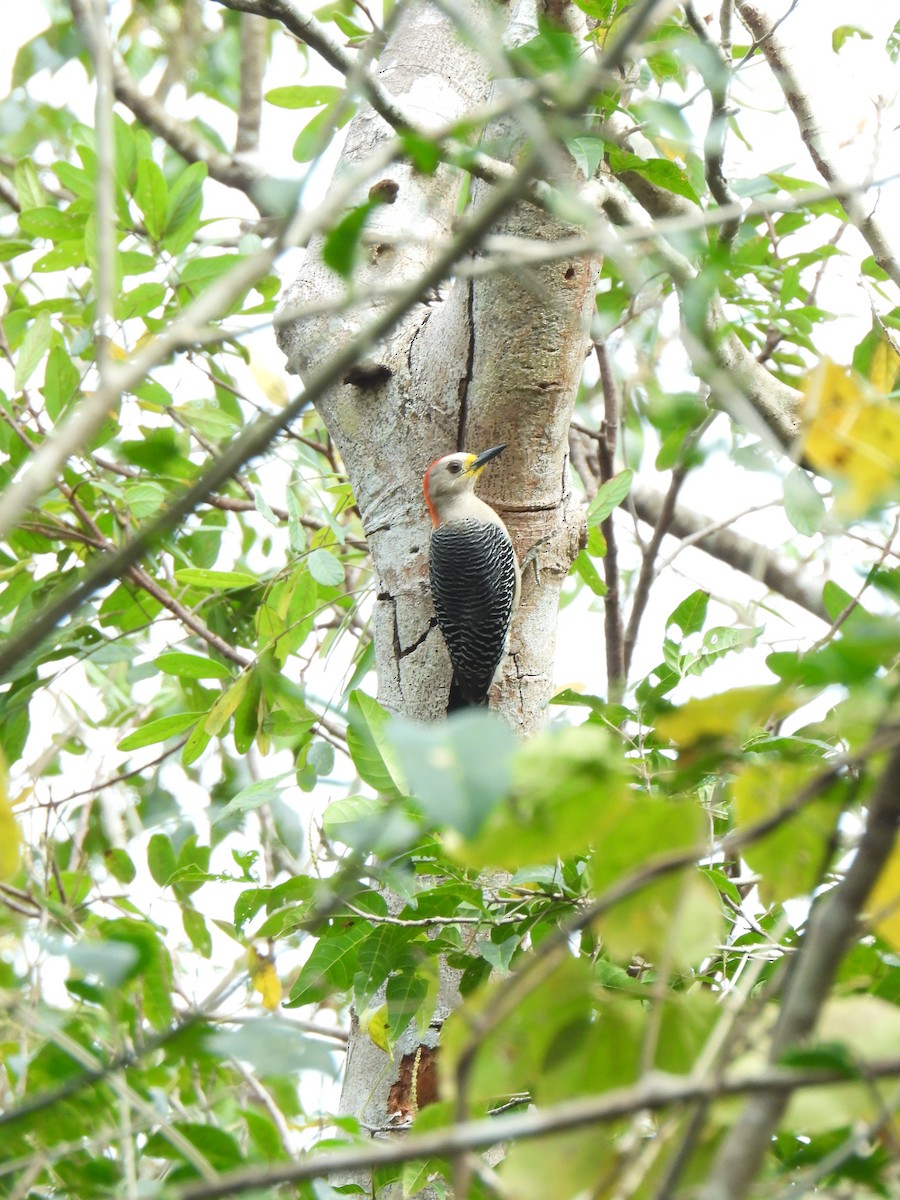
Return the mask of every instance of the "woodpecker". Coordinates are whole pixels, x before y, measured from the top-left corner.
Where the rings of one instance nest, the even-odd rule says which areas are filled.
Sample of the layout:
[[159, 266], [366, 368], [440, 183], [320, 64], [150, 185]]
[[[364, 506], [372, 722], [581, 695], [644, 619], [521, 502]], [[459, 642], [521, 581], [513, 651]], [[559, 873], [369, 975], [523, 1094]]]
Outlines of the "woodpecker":
[[453, 669], [447, 713], [468, 706], [487, 706], [489, 691], [505, 654], [511, 617], [519, 599], [521, 582], [519, 566], [507, 528], [496, 512], [474, 494], [474, 486], [484, 466], [504, 450], [505, 443], [476, 455], [462, 452], [447, 455], [430, 464], [424, 479], [424, 496], [433, 524], [429, 561], [431, 589], [438, 623], [447, 645]]

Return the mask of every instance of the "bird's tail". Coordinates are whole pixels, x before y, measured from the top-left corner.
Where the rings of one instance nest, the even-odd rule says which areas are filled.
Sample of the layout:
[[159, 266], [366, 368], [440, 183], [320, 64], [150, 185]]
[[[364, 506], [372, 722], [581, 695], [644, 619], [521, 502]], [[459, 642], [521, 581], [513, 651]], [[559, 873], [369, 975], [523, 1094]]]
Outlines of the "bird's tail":
[[451, 683], [447, 708], [448, 715], [455, 711], [470, 707], [488, 707], [488, 692], [473, 694], [470, 689], [463, 689], [454, 671]]

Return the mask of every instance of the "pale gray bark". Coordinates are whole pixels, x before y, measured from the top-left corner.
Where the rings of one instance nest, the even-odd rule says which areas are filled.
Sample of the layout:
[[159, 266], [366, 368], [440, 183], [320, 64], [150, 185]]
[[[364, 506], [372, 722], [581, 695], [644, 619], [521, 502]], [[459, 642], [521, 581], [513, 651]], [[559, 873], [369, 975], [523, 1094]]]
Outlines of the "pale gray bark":
[[[362, 367], [316, 402], [343, 458], [360, 509], [376, 576], [374, 631], [380, 702], [393, 711], [421, 719], [439, 719], [446, 710], [450, 663], [434, 618], [427, 578], [429, 523], [421, 490], [424, 473], [432, 459], [459, 448], [478, 451], [503, 441], [509, 449], [483, 476], [479, 491], [504, 516], [520, 557], [540, 542], [533, 564], [526, 568], [522, 598], [498, 695], [500, 711], [524, 735], [539, 727], [551, 692], [559, 592], [580, 541], [582, 520], [573, 502], [567, 473], [567, 431], [587, 349], [597, 267], [587, 258], [574, 258], [446, 284], [440, 295], [412, 309]], [[351, 302], [343, 310], [285, 323], [279, 338], [292, 370], [303, 376], [357, 332], [382, 305], [372, 294], [413, 280], [454, 233], [461, 173], [445, 165], [426, 177], [404, 163], [374, 177], [355, 199], [361, 203], [373, 185], [394, 196], [371, 217], [365, 256], [354, 278]], [[442, 128], [492, 95], [482, 49], [499, 46], [505, 20], [522, 21], [528, 13], [479, 0], [467, 0], [445, 14], [423, 0], [408, 7], [377, 64], [377, 83], [426, 128]], [[401, 1077], [401, 1056], [428, 1050], [455, 1001], [455, 977], [446, 971], [431, 1031], [422, 1039], [409, 1029], [391, 1061], [358, 1027], [351, 1034], [341, 1107], [375, 1129], [390, 1128], [392, 1087]], [[285, 311], [342, 294], [346, 285], [320, 261], [321, 241], [311, 243], [305, 264], [284, 298]], [[336, 180], [366, 160], [394, 131], [368, 106], [353, 120]], [[572, 236], [572, 229], [523, 201], [492, 232], [548, 241]], [[512, 162], [523, 135], [513, 114], [489, 130], [491, 145], [505, 144]], [[556, 147], [552, 172], [558, 185], [579, 184], [569, 160]], [[475, 216], [493, 201], [491, 185], [478, 185]], [[479, 36], [464, 42], [453, 28], [456, 17]]]
[[[341, 454], [360, 508], [376, 574], [374, 629], [380, 701], [391, 710], [427, 720], [443, 714], [449, 682], [449, 662], [434, 619], [427, 583], [427, 550], [430, 530], [422, 495], [423, 473], [432, 459], [459, 448], [477, 451], [502, 440], [510, 449], [483, 477], [481, 492], [503, 515], [521, 557], [539, 540], [543, 544], [526, 581], [501, 690], [501, 706], [511, 722], [524, 734], [538, 727], [551, 687], [559, 590], [577, 548], [581, 522], [572, 507], [566, 472], [567, 428], [586, 350], [596, 270], [585, 257], [447, 286], [438, 297], [413, 309], [359, 371], [317, 403]], [[368, 226], [366, 251], [345, 310], [284, 325], [280, 340], [292, 369], [302, 375], [355, 333], [382, 303], [366, 295], [416, 279], [439, 245], [452, 239], [462, 173], [444, 165], [428, 177], [403, 164], [396, 164], [368, 185], [397, 192], [393, 201], [377, 209]], [[425, 2], [411, 5], [378, 62], [377, 82], [425, 128], [442, 128], [486, 100], [491, 92], [481, 48], [498, 44], [507, 10], [478, 0], [457, 7], [459, 18], [480, 34], [473, 43], [459, 39], [449, 18]], [[321, 243], [312, 243], [303, 269], [285, 295], [285, 309], [342, 296], [346, 285], [319, 259]], [[394, 133], [368, 106], [353, 121], [336, 179], [359, 164]], [[523, 202], [496, 231], [555, 241], [573, 231]], [[513, 115], [489, 132], [513, 146], [520, 135]]]

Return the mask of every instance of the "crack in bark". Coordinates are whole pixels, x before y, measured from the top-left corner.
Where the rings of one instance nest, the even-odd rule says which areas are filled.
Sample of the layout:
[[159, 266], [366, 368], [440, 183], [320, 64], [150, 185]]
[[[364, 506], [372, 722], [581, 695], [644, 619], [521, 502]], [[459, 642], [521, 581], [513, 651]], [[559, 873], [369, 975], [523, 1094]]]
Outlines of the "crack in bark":
[[459, 417], [457, 437], [457, 451], [465, 450], [466, 430], [468, 415], [469, 390], [474, 376], [475, 347], [474, 280], [470, 279], [466, 285], [467, 290], [466, 317], [468, 324], [468, 348], [464, 374], [459, 391]]
[[407, 647], [399, 650], [399, 657], [402, 658], [409, 656], [421, 647], [425, 642], [432, 632], [437, 626], [437, 621], [436, 617], [432, 617], [429, 622], [428, 626], [422, 635]]
[[396, 680], [397, 691], [402, 697], [403, 691], [400, 664], [402, 653], [399, 633], [396, 598], [390, 593], [385, 593], [384, 598], [381, 602], [390, 605], [392, 613], [391, 621], [392, 633], [394, 671]]

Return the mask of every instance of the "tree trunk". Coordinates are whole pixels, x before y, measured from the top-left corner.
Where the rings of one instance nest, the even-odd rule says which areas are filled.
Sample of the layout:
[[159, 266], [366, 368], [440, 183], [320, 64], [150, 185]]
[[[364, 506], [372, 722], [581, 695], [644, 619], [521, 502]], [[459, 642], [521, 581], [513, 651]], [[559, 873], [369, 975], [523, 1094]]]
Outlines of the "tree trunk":
[[[427, 556], [430, 528], [422, 493], [423, 474], [432, 459], [459, 448], [476, 452], [504, 441], [509, 448], [482, 478], [480, 492], [505, 518], [520, 557], [538, 547], [524, 574], [522, 602], [513, 622], [509, 655], [494, 703], [523, 737], [539, 729], [551, 694], [559, 592], [581, 541], [582, 519], [572, 497], [567, 466], [567, 430], [588, 347], [597, 264], [586, 258], [453, 279], [433, 302], [414, 307], [353, 379], [332, 391], [318, 406], [341, 454], [361, 512], [377, 581], [374, 632], [380, 703], [394, 712], [429, 721], [445, 715], [450, 672], [445, 646], [435, 623], [428, 583]], [[478, 30], [478, 50], [461, 40], [448, 18], [424, 2], [410, 5], [381, 56], [377, 76], [395, 99], [415, 109], [424, 126], [438, 128], [491, 98], [508, 99], [515, 83], [490, 84], [481, 50], [507, 36], [530, 37], [537, 28], [533, 2], [504, 7], [468, 0], [454, 9], [462, 23]], [[282, 330], [281, 342], [292, 370], [302, 374], [354, 334], [381, 302], [371, 293], [411, 281], [452, 233], [463, 173], [443, 165], [430, 177], [399, 163], [388, 174], [397, 188], [395, 201], [374, 212], [368, 255], [354, 282], [364, 303], [329, 316], [294, 321]], [[348, 1052], [342, 1108], [378, 1130], [403, 1114], [413, 1066], [413, 1103], [421, 1103], [440, 1025], [457, 1000], [454, 976], [446, 972], [430, 1035], [421, 1045], [414, 1028], [403, 1035], [393, 1062], [355, 1028]], [[321, 243], [315, 243], [285, 299], [285, 308], [341, 295], [344, 285], [320, 260]], [[491, 233], [551, 242], [571, 235], [574, 230], [521, 201]], [[368, 106], [353, 120], [337, 177], [358, 165], [393, 132]], [[485, 136], [506, 147], [511, 162], [525, 138], [513, 114], [493, 122]], [[575, 168], [555, 147], [554, 173], [560, 185], [580, 185]], [[475, 211], [490, 197], [490, 185], [476, 186]]]

